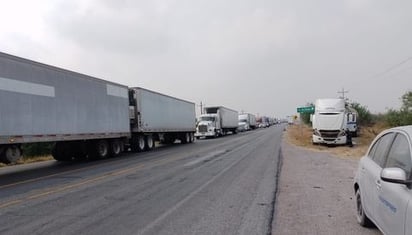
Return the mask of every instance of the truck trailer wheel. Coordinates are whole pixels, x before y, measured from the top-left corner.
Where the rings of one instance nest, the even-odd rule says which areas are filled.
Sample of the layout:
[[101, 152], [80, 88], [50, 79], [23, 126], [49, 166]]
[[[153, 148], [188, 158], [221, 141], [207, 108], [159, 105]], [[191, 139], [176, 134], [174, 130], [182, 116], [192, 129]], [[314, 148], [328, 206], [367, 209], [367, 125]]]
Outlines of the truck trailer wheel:
[[15, 163], [22, 158], [22, 151], [18, 145], [12, 145], [10, 146], [6, 146], [0, 154], [0, 161], [6, 164]]
[[182, 137], [181, 136], [181, 141], [183, 144], [190, 143], [191, 138], [189, 133], [184, 133]]
[[107, 141], [105, 140], [99, 140], [97, 141], [93, 141], [89, 142], [88, 147], [88, 155], [91, 160], [107, 158], [109, 155], [109, 145]]
[[143, 135], [139, 135], [137, 138], [137, 150], [138, 152], [142, 152], [144, 151], [146, 146], [146, 142], [144, 137]]
[[146, 143], [145, 139], [143, 135], [133, 135], [130, 144], [131, 144], [131, 148], [132, 152], [141, 152], [145, 150]]
[[111, 140], [110, 143], [110, 156], [112, 157], [116, 157], [120, 155], [122, 151], [123, 147], [122, 149], [122, 142], [118, 140]]
[[190, 143], [193, 143], [195, 140], [194, 133], [190, 133]]
[[146, 141], [146, 145], [145, 149], [148, 151], [152, 150], [155, 146], [155, 143], [152, 135], [147, 135], [145, 139]]

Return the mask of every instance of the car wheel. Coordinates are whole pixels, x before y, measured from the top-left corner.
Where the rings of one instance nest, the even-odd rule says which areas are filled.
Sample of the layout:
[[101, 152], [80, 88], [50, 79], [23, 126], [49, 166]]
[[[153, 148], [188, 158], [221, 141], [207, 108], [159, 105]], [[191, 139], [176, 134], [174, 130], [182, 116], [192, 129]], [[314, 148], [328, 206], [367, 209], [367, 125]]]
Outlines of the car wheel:
[[371, 227], [373, 223], [371, 221], [367, 216], [364, 211], [363, 206], [363, 204], [361, 196], [360, 189], [357, 189], [355, 194], [356, 206], [357, 211], [356, 215], [358, 223], [362, 226], [365, 227]]

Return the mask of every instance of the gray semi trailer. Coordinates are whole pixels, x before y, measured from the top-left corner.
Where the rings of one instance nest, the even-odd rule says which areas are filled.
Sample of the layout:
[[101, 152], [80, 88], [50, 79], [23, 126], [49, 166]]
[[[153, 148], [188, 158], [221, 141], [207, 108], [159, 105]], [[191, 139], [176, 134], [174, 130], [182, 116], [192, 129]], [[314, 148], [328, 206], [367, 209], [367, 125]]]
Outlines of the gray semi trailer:
[[156, 141], [171, 143], [178, 139], [184, 143], [193, 142], [195, 129], [195, 104], [190, 102], [141, 88], [130, 88], [126, 86], [40, 63], [3, 53], [0, 53], [0, 161], [6, 163], [13, 163], [22, 157], [21, 145], [25, 143], [46, 142], [55, 142], [52, 154], [56, 160], [66, 161], [75, 159], [94, 158], [102, 158], [119, 155], [123, 150], [142, 151], [153, 149]]

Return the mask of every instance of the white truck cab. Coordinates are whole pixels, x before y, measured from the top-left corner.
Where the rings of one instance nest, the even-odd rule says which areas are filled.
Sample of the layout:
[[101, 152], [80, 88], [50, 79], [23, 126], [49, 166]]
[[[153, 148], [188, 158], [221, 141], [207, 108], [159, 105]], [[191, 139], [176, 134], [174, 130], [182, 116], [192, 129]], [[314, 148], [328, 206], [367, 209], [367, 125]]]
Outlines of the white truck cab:
[[201, 137], [214, 137], [223, 136], [230, 132], [233, 134], [237, 134], [238, 124], [238, 112], [227, 108], [222, 106], [211, 106], [204, 108], [204, 114], [200, 115], [198, 123], [196, 129], [195, 137], [199, 139]]
[[204, 114], [200, 115], [198, 123], [196, 129], [195, 137], [197, 138], [204, 137], [217, 137], [221, 135], [220, 119], [219, 115], [215, 114]]
[[346, 144], [347, 140], [346, 132], [347, 126], [347, 114], [345, 106], [345, 101], [342, 99], [318, 99], [315, 103], [315, 114], [313, 115], [312, 126], [313, 130], [312, 141], [315, 144], [321, 144], [342, 145]]

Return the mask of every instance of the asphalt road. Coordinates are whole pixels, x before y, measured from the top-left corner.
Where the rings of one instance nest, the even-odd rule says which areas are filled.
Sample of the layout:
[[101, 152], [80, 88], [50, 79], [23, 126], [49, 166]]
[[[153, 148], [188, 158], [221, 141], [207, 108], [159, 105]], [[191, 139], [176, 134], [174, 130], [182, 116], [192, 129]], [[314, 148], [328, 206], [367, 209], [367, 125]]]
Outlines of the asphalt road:
[[129, 153], [117, 158], [92, 162], [70, 163], [60, 163], [53, 161], [0, 169], [0, 215], [1, 221], [0, 234], [163, 234], [269, 234], [272, 230], [273, 213], [283, 126], [277, 126], [215, 139], [199, 140], [191, 144], [160, 147], [151, 152], [136, 154]]

